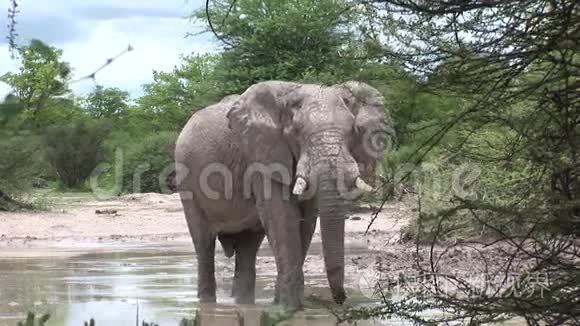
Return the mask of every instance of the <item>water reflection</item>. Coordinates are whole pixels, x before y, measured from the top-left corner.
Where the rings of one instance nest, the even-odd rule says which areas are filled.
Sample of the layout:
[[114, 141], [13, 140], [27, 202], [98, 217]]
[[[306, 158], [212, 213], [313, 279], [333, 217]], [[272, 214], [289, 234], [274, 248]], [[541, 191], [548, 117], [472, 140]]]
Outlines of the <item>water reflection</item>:
[[[245, 320], [244, 325], [258, 325], [261, 311], [271, 309], [275, 276], [274, 260], [269, 250], [264, 249], [259, 252], [256, 296], [256, 305], [237, 307], [229, 296], [233, 271], [233, 259], [227, 259], [219, 252], [216, 258], [219, 305], [199, 305], [196, 296], [196, 266], [190, 242], [178, 242], [141, 245], [103, 245], [94, 249], [77, 252], [79, 248], [55, 248], [51, 255], [44, 256], [0, 258], [0, 325], [16, 325], [17, 321], [24, 319], [27, 311], [52, 314], [47, 326], [73, 325], [78, 326], [94, 316], [98, 325], [110, 324], [119, 325], [134, 325], [138, 313], [140, 320], [153, 321], [161, 325], [177, 325], [182, 318], [191, 318], [200, 308], [202, 325], [237, 325], [240, 314]], [[334, 321], [324, 310], [306, 309], [284, 325], [334, 325]], [[328, 296], [325, 276], [322, 270], [308, 270], [306, 295], [313, 294]], [[314, 259], [321, 254], [316, 243], [310, 253]], [[350, 255], [361, 254], [361, 249], [351, 248]], [[353, 301], [365, 302], [364, 298], [356, 298], [356, 293]], [[359, 325], [380, 325], [377, 323], [359, 323]]]

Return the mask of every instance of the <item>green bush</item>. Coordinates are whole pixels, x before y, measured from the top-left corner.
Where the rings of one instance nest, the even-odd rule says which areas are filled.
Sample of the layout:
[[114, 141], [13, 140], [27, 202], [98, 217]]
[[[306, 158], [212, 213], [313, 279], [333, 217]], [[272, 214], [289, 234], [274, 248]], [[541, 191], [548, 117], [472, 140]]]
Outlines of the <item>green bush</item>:
[[17, 326], [44, 326], [46, 323], [50, 318], [50, 314], [45, 314], [41, 316], [37, 319], [34, 313], [30, 312], [28, 312], [26, 320], [18, 322]]
[[158, 134], [148, 136], [138, 142], [131, 145], [126, 151], [123, 167], [123, 191], [132, 193], [137, 192], [155, 192], [162, 193], [166, 192], [166, 181], [169, 174], [172, 170], [174, 166], [173, 151], [177, 136], [177, 132], [163, 132]]
[[76, 119], [72, 124], [62, 125], [54, 125], [47, 128], [45, 133], [46, 147], [46, 156], [49, 163], [56, 173], [62, 185], [68, 188], [77, 188], [83, 185], [84, 183], [104, 157], [104, 148], [103, 143], [109, 131], [110, 127], [106, 122], [88, 119]]
[[11, 210], [20, 208], [24, 205], [17, 200], [20, 195], [30, 188], [38, 174], [38, 167], [41, 162], [39, 158], [39, 146], [31, 136], [13, 136], [0, 139], [0, 170], [0, 210]]
[[434, 237], [441, 241], [448, 241], [498, 238], [501, 234], [525, 234], [533, 225], [529, 220], [529, 216], [516, 214], [513, 218], [507, 219], [501, 214], [517, 208], [522, 210], [542, 203], [542, 188], [529, 186], [541, 180], [541, 171], [535, 171], [532, 165], [527, 161], [514, 157], [508, 165], [497, 165], [498, 158], [505, 154], [501, 151], [508, 144], [509, 132], [495, 127], [482, 128], [477, 134], [471, 134], [467, 131], [456, 132], [460, 139], [469, 134], [471, 135], [463, 141], [462, 147], [470, 152], [453, 153], [440, 151], [440, 155], [432, 157], [412, 173], [412, 178], [420, 199], [421, 215], [414, 218], [404, 231], [405, 237], [423, 241], [431, 241]]

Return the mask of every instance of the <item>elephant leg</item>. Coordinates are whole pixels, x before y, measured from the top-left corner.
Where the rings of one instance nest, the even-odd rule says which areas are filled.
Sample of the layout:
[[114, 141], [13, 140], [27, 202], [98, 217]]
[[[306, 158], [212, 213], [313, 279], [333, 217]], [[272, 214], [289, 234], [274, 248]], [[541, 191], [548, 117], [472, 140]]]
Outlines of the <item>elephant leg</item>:
[[[316, 223], [318, 212], [317, 202], [316, 199], [311, 199], [300, 203], [300, 210], [302, 215], [302, 219], [300, 227], [300, 236], [302, 248], [302, 264], [303, 266], [316, 227]], [[274, 303], [279, 303], [279, 279], [275, 286], [275, 294]]]
[[237, 235], [234, 247], [235, 249], [235, 271], [232, 291], [232, 295], [235, 299], [236, 303], [241, 304], [253, 304], [255, 300], [256, 260], [257, 252], [265, 236], [264, 231], [248, 231], [250, 230], [241, 232]]
[[272, 182], [269, 191], [265, 192], [263, 182], [255, 182], [253, 188], [260, 219], [265, 230], [268, 241], [274, 254], [278, 273], [277, 280], [280, 304], [298, 308], [302, 307], [303, 302], [304, 280], [302, 265], [303, 257], [301, 240], [301, 213], [297, 202], [293, 199], [285, 198], [283, 185], [277, 182]]
[[181, 198], [189, 231], [191, 235], [195, 249], [198, 267], [198, 279], [197, 296], [201, 302], [216, 303], [216, 298], [215, 262], [215, 245], [216, 235], [212, 233], [203, 212], [198, 206], [194, 199]]

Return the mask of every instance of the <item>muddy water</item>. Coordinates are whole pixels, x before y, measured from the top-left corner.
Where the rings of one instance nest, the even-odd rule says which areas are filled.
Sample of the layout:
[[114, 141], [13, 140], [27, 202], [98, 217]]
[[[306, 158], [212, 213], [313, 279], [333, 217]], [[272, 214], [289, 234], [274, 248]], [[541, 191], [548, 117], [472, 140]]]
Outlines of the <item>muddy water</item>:
[[[99, 325], [135, 325], [136, 319], [156, 322], [162, 326], [177, 325], [183, 317], [191, 318], [196, 310], [202, 308], [202, 325], [237, 325], [237, 311], [247, 319], [245, 325], [257, 325], [260, 311], [272, 308], [273, 288], [276, 274], [274, 260], [266, 246], [259, 252], [256, 291], [256, 305], [237, 307], [229, 296], [233, 271], [233, 259], [225, 258], [221, 252], [216, 255], [216, 277], [218, 285], [218, 305], [200, 306], [196, 297], [196, 264], [191, 243], [185, 240], [160, 243], [61, 244], [50, 248], [40, 246], [17, 250], [2, 248], [0, 259], [0, 325], [16, 325], [17, 321], [23, 319], [27, 311], [52, 314], [47, 326], [68, 325], [80, 326], [93, 316]], [[320, 244], [314, 243], [306, 263], [306, 296], [313, 294], [326, 298], [330, 297], [321, 261]], [[322, 309], [308, 308], [289, 324], [296, 325], [334, 325], [334, 320]], [[354, 278], [357, 274], [351, 270], [347, 275], [349, 286], [348, 290], [350, 302], [358, 304], [372, 304], [358, 290]], [[364, 254], [364, 246], [351, 245], [347, 246], [347, 261], [354, 256]], [[383, 325], [377, 322], [358, 324], [361, 325]]]

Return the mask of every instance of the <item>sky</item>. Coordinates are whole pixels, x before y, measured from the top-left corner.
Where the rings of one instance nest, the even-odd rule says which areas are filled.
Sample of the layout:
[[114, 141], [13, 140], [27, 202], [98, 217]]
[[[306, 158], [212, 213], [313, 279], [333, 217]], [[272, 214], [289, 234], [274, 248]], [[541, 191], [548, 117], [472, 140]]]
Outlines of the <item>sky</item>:
[[[127, 48], [129, 44], [135, 49], [123, 55], [96, 75], [97, 83], [105, 87], [117, 87], [129, 92], [134, 99], [142, 94], [142, 85], [152, 81], [153, 71], [170, 71], [180, 64], [182, 55], [207, 53], [217, 51], [219, 44], [207, 33], [200, 35], [186, 37], [187, 33], [195, 33], [203, 30], [201, 23], [192, 22], [188, 17], [192, 11], [203, 6], [203, 0], [50, 0], [21, 0], [17, 17], [18, 44], [26, 44], [31, 38], [37, 38], [50, 45], [63, 50], [63, 60], [69, 62], [73, 70], [73, 80], [89, 74], [111, 58]], [[10, 71], [17, 72], [20, 63], [16, 60], [11, 59], [6, 38], [8, 32], [7, 21], [8, 0], [0, 0], [0, 76]], [[94, 89], [95, 83], [89, 79], [71, 84], [71, 88], [76, 95], [83, 95]], [[0, 81], [0, 99], [4, 97], [11, 89]]]

